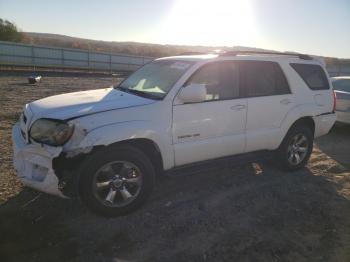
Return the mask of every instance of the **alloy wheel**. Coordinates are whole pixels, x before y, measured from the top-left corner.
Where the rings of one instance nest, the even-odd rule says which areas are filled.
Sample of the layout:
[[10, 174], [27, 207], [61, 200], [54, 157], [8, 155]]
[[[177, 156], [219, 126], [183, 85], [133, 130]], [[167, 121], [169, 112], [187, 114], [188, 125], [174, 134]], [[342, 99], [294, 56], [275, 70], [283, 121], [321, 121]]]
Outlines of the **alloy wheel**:
[[131, 203], [139, 194], [141, 189], [142, 183], [142, 175], [138, 167], [131, 163], [127, 161], [115, 161], [107, 163], [103, 166], [95, 173], [93, 181], [93, 192], [97, 200], [104, 205], [110, 207], [120, 207], [125, 206]]
[[288, 145], [287, 154], [287, 158], [289, 163], [294, 166], [300, 164], [305, 158], [307, 154], [309, 146], [309, 143], [307, 138], [303, 133], [302, 135], [301, 133], [296, 135], [290, 140], [290, 144]]

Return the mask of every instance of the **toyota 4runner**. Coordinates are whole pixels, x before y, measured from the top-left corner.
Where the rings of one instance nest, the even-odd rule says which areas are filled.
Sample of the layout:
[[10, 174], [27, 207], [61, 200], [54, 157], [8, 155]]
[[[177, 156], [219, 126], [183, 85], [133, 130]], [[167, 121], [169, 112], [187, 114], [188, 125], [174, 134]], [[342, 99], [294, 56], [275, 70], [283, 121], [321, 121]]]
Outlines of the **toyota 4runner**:
[[242, 156], [255, 153], [272, 153], [280, 166], [288, 170], [295, 170], [304, 166], [308, 160], [312, 151], [314, 138], [328, 133], [335, 121], [335, 99], [327, 73], [322, 63], [308, 55], [280, 53], [227, 52], [222, 54], [190, 55], [162, 58], [146, 64], [115, 87], [58, 95], [35, 101], [25, 105], [23, 113], [13, 129], [14, 165], [18, 175], [26, 186], [61, 197], [79, 196], [92, 211], [108, 216], [124, 215], [140, 207], [151, 193], [157, 175], [174, 170], [180, 171], [195, 164], [221, 159], [234, 160], [233, 156]]

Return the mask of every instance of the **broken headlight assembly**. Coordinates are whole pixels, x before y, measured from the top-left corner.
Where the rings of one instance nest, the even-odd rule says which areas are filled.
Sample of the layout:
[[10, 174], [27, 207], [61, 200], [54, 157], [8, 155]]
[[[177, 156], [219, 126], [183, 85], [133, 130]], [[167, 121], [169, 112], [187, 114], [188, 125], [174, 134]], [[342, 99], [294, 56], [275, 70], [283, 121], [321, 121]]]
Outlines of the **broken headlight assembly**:
[[31, 128], [29, 133], [31, 138], [36, 142], [53, 146], [60, 146], [64, 144], [69, 140], [73, 133], [74, 129], [74, 125], [69, 124], [64, 121], [60, 120], [52, 119], [47, 119], [43, 118], [35, 121]]

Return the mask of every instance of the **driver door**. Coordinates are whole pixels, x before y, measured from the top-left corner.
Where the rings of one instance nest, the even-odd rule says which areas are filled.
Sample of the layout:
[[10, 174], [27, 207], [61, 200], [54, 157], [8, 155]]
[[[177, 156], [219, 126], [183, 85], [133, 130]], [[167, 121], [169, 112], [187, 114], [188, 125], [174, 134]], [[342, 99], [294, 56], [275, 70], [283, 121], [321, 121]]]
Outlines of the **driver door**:
[[245, 149], [245, 128], [247, 113], [247, 99], [240, 97], [239, 78], [239, 66], [233, 61], [222, 61], [220, 62], [214, 62], [205, 65], [196, 71], [189, 79], [183, 88], [192, 83], [205, 84], [207, 91], [207, 96], [206, 101], [198, 103], [179, 104], [175, 103], [173, 107], [173, 139], [175, 155], [175, 165], [178, 166], [190, 163], [217, 158], [234, 154], [243, 153]]

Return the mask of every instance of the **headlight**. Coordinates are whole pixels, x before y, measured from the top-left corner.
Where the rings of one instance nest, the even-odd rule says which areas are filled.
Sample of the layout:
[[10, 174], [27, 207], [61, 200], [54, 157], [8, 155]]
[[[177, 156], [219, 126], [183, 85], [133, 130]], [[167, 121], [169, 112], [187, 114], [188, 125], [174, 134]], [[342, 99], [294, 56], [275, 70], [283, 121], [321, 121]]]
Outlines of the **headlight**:
[[39, 119], [35, 121], [30, 130], [30, 137], [36, 142], [54, 146], [59, 146], [65, 144], [70, 138], [74, 130], [74, 126], [69, 124], [64, 121], [51, 119], [46, 119], [42, 118], [44, 119]]

